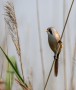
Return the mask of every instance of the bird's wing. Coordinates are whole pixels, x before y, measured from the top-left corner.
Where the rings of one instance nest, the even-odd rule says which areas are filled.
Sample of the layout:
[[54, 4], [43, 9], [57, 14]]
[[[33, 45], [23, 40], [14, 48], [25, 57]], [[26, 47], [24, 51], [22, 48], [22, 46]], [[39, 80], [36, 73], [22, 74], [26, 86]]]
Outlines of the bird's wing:
[[60, 36], [58, 32], [56, 30], [54, 33], [55, 39], [56, 37], [57, 42], [60, 40]]

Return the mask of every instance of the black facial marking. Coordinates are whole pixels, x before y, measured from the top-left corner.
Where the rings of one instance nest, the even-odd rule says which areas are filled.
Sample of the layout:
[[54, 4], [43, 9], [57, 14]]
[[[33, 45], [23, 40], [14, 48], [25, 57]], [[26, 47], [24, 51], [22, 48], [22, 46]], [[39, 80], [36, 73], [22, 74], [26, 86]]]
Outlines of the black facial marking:
[[51, 28], [46, 29], [50, 32], [51, 35], [52, 33], [52, 32]]

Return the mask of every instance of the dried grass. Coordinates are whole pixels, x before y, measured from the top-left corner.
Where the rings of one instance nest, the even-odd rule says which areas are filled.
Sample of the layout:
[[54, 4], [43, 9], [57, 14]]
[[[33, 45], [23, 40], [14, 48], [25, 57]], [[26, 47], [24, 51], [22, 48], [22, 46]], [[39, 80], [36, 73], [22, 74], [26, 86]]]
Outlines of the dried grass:
[[21, 51], [19, 39], [18, 30], [16, 18], [14, 7], [13, 3], [11, 2], [7, 2], [7, 5], [6, 3], [4, 10], [5, 8], [5, 21], [7, 25], [11, 36], [14, 44], [16, 48], [17, 54], [19, 55], [20, 59], [21, 68], [23, 77], [24, 79], [23, 70], [21, 56]]

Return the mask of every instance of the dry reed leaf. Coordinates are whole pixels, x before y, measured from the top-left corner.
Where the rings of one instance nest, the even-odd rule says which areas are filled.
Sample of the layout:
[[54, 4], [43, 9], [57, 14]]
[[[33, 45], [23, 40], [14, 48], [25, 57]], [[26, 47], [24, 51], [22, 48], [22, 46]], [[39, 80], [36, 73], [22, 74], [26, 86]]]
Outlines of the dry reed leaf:
[[31, 87], [27, 87], [19, 81], [20, 80], [15, 79], [18, 84], [24, 89], [22, 90], [32, 90], [32, 88]]

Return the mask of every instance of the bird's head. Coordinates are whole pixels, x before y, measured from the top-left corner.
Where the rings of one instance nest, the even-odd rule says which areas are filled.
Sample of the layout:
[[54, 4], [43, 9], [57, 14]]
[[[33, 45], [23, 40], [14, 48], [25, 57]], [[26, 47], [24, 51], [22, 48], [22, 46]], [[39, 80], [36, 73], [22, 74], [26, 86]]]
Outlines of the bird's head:
[[46, 30], [48, 34], [49, 34], [53, 35], [53, 31], [52, 33], [53, 28], [52, 27], [48, 27], [50, 28], [46, 28], [48, 29]]
[[57, 40], [57, 43], [60, 39], [60, 35], [59, 34], [54, 27], [48, 27], [50, 28], [46, 28], [48, 29], [46, 30], [48, 34], [49, 37], [49, 35], [53, 37]]

